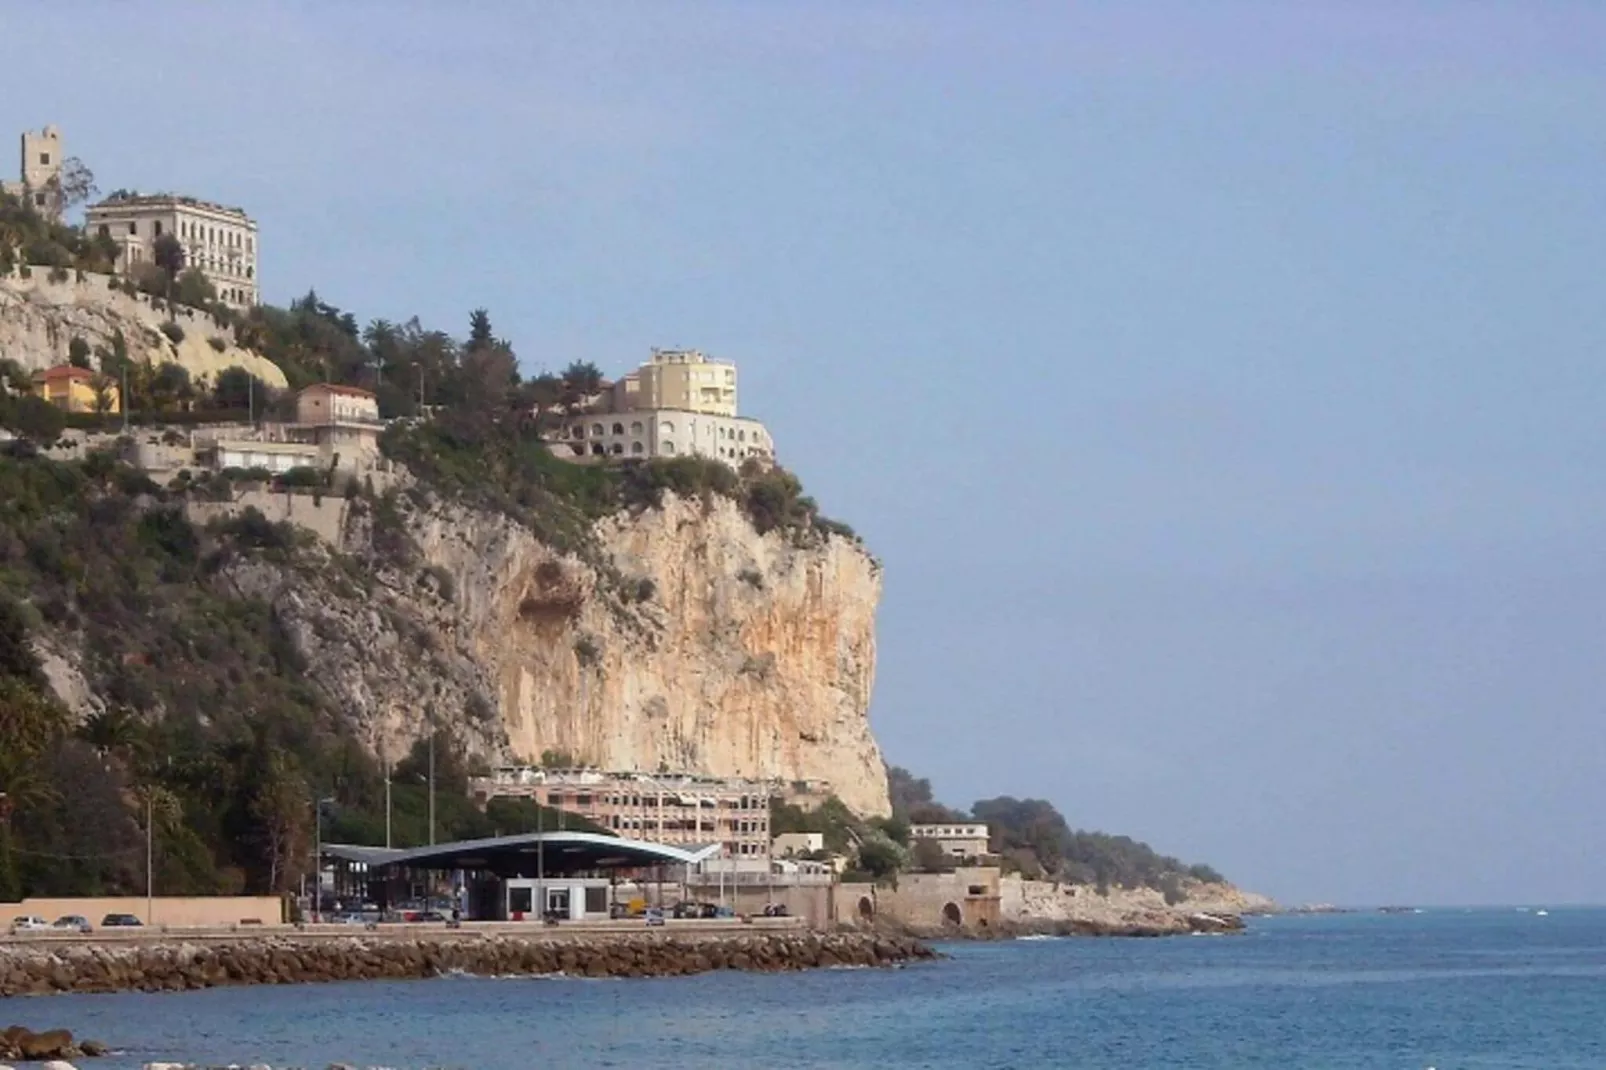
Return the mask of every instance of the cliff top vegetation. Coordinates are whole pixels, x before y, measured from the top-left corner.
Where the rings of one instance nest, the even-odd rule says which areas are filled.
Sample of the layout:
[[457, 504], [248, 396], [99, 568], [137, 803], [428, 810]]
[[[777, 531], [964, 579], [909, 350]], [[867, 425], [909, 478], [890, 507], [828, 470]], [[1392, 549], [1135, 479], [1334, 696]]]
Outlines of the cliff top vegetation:
[[1182, 901], [1186, 881], [1221, 883], [1224, 877], [1208, 865], [1189, 865], [1153, 850], [1148, 844], [1127, 837], [1073, 828], [1049, 801], [1004, 796], [976, 801], [968, 811], [955, 810], [936, 801], [930, 782], [894, 765], [887, 769], [893, 815], [910, 825], [967, 821], [985, 822], [989, 827], [990, 849], [1002, 859], [1006, 869], [1034, 877], [1091, 885], [1100, 889], [1149, 887], [1162, 891], [1170, 901]]

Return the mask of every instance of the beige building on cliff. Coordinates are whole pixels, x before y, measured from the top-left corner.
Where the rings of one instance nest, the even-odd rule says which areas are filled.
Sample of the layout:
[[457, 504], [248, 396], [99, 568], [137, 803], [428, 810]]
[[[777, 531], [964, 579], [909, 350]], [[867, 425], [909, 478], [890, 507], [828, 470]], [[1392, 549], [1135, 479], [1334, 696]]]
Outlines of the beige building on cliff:
[[21, 150], [19, 180], [0, 183], [0, 187], [5, 193], [26, 201], [40, 214], [58, 220], [62, 213], [61, 195], [58, 182], [61, 175], [64, 156], [63, 140], [59, 129], [51, 124], [38, 131], [26, 131], [21, 136]]
[[549, 440], [557, 455], [585, 461], [628, 461], [663, 457], [694, 456], [718, 459], [736, 468], [749, 459], [771, 464], [776, 456], [773, 442], [761, 421], [737, 415], [737, 371], [734, 363], [712, 360], [697, 350], [654, 349], [648, 362], [609, 386], [588, 413], [571, 413]]
[[121, 191], [86, 209], [86, 231], [114, 239], [123, 250], [119, 270], [131, 274], [141, 263], [153, 263], [156, 240], [167, 234], [177, 238], [184, 250], [186, 268], [195, 267], [213, 284], [222, 303], [238, 308], [249, 308], [259, 303], [257, 224], [241, 209], [173, 194], [143, 195]]
[[762, 781], [677, 774], [659, 774], [510, 767], [471, 781], [470, 791], [480, 806], [497, 797], [529, 798], [543, 806], [566, 810], [624, 837], [674, 845], [722, 844], [726, 857], [768, 860], [770, 853], [769, 814], [772, 786]]

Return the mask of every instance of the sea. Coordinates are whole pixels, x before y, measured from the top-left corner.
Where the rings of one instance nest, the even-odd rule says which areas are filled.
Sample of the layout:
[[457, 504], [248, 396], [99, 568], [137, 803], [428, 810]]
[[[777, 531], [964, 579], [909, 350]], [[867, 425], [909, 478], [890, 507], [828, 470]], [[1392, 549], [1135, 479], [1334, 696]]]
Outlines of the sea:
[[776, 975], [723, 972], [687, 978], [628, 980], [456, 976], [417, 981], [216, 989], [184, 993], [58, 996], [0, 1001], [0, 1018], [38, 1029], [64, 1026], [111, 1044], [117, 1053], [81, 1067], [127, 1070], [158, 1059], [209, 1064], [523, 1070], [569, 1067], [674, 1068], [1183, 1068], [1436, 1068], [1606, 1069], [1606, 909], [1512, 909], [1254, 918], [1246, 934], [1152, 939], [1067, 938], [944, 944], [945, 960], [898, 969], [847, 969]]

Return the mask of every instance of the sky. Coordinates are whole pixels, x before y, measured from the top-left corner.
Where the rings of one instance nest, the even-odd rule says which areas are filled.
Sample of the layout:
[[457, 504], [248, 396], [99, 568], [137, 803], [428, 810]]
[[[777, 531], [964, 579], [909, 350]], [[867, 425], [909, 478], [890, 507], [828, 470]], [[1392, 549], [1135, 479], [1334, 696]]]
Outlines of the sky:
[[928, 777], [950, 804], [1003, 794], [1051, 799], [1075, 826], [1128, 834], [1291, 903], [1549, 903], [1606, 901], [1606, 476], [1606, 5], [1595, 3], [973, 3], [968, 0], [648, 3], [142, 3], [0, 0], [0, 39], [41, 43], [8, 51], [0, 131], [57, 124], [103, 188], [173, 189], [245, 207], [259, 222], [264, 298], [282, 304], [310, 289], [361, 319], [410, 317], [464, 334], [470, 309], [485, 306], [530, 373], [587, 359], [618, 375], [661, 346], [691, 346], [740, 364], [742, 411], [762, 419], [825, 513], [852, 523], [886, 565], [872, 725], [890, 761]]

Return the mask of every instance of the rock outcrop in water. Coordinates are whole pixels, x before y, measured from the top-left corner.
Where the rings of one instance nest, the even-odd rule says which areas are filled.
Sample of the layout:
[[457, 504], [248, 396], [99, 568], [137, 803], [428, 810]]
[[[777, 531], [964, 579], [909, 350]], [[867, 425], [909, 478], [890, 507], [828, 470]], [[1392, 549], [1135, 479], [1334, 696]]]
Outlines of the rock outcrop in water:
[[887, 966], [936, 957], [923, 943], [907, 937], [868, 933], [757, 932], [680, 934], [640, 933], [565, 936], [469, 935], [334, 937], [293, 936], [127, 943], [19, 943], [0, 947], [0, 996], [39, 995], [64, 992], [171, 991], [239, 984], [283, 984], [358, 980], [423, 978], [458, 972], [493, 976], [559, 974], [588, 977], [678, 976], [717, 970], [785, 971], [836, 966]]

